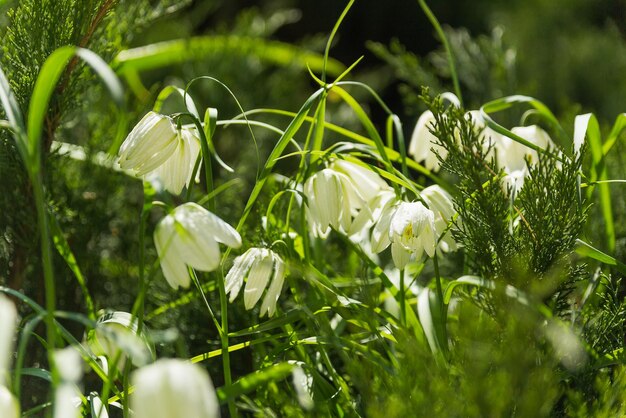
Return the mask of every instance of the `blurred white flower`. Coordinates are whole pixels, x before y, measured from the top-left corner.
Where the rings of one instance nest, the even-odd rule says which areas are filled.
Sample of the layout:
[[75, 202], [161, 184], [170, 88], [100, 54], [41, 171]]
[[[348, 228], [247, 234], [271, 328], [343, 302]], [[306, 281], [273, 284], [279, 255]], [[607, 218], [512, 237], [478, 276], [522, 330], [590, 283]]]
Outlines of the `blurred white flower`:
[[417, 259], [421, 258], [424, 250], [430, 258], [434, 255], [436, 243], [435, 216], [433, 212], [427, 208], [420, 202], [400, 202], [399, 204], [387, 207], [372, 231], [372, 248], [375, 252], [379, 252], [391, 245], [392, 256], [394, 263], [399, 269], [403, 269], [413, 256]]
[[235, 259], [233, 265], [225, 278], [225, 285], [226, 293], [230, 293], [230, 303], [235, 300], [247, 276], [247, 281], [244, 293], [244, 305], [247, 310], [252, 309], [260, 299], [272, 276], [271, 282], [261, 305], [260, 313], [261, 317], [268, 313], [269, 318], [275, 313], [277, 301], [281, 293], [285, 275], [285, 265], [281, 257], [269, 249], [261, 248], [251, 248]]
[[121, 146], [119, 153], [119, 164], [122, 169], [131, 170], [139, 177], [157, 176], [167, 190], [175, 194], [179, 194], [185, 185], [189, 186], [194, 166], [200, 152], [200, 142], [195, 128], [185, 128], [177, 129], [171, 118], [151, 111], [145, 115], [129, 134]]
[[9, 389], [4, 386], [0, 383], [0, 417], [5, 418], [20, 418], [20, 408], [19, 404], [17, 400], [9, 390]]
[[[355, 163], [341, 160], [336, 160], [331, 163], [330, 167], [313, 174], [304, 184], [303, 192], [307, 198], [307, 218], [314, 235], [323, 238], [327, 237], [332, 227], [349, 235], [353, 235], [361, 230], [372, 217], [367, 203], [378, 196], [382, 192], [390, 189], [386, 182], [376, 173]], [[353, 217], [360, 217], [358, 222], [353, 223]]]
[[218, 243], [222, 243], [233, 248], [239, 248], [241, 244], [241, 238], [238, 232], [223, 220], [196, 203], [190, 202], [179, 206], [159, 222], [154, 233], [154, 240], [164, 276], [172, 288], [177, 289], [179, 285], [186, 289], [191, 282], [187, 268], [188, 265], [200, 271], [214, 271], [219, 265], [221, 256]]
[[135, 371], [132, 376], [132, 384], [135, 389], [131, 397], [131, 406], [134, 418], [170, 418], [174, 417], [195, 418], [215, 418], [220, 416], [218, 400], [211, 380], [207, 372], [199, 366], [179, 359], [163, 359]]
[[[428, 205], [429, 209], [434, 213], [436, 236], [438, 240], [447, 228], [451, 220], [456, 213], [453, 205], [451, 196], [442, 188], [438, 185], [432, 185], [421, 191], [420, 195]], [[454, 251], [458, 248], [449, 229], [439, 241], [438, 248], [445, 252]]]
[[76, 418], [81, 416], [80, 409], [81, 402], [79, 393], [76, 386], [82, 377], [83, 373], [82, 368], [82, 359], [76, 348], [69, 346], [65, 348], [54, 352], [54, 358], [59, 374], [61, 382], [55, 391], [53, 414], [53, 418]]
[[15, 304], [2, 294], [0, 294], [0, 385], [6, 384], [8, 380], [8, 373], [11, 355], [13, 350], [13, 343], [15, 331], [17, 323], [17, 312]]
[[126, 357], [129, 356], [133, 364], [137, 366], [142, 366], [151, 361], [154, 357], [154, 349], [152, 345], [148, 340], [144, 332], [137, 336], [138, 327], [137, 320], [128, 312], [113, 311], [115, 312], [108, 312], [98, 318], [95, 328], [89, 331], [87, 335], [87, 344], [95, 356], [105, 356], [109, 361], [118, 360], [115, 366], [118, 370], [123, 370], [125, 365]]
[[447, 156], [447, 150], [441, 145], [439, 140], [432, 134], [431, 130], [434, 129], [435, 121], [435, 117], [431, 111], [425, 111], [419, 118], [413, 131], [408, 150], [408, 154], [412, 156], [418, 162], [424, 162], [424, 167], [429, 170], [434, 171], [438, 171], [440, 167], [440, 163], [437, 157], [437, 152], [444, 160]]

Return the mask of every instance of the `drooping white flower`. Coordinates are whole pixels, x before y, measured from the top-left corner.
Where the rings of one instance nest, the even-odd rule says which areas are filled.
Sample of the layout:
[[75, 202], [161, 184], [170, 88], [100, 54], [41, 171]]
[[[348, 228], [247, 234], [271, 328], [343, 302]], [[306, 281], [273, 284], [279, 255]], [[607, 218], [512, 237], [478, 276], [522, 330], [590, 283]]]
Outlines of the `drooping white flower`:
[[[351, 235], [360, 231], [371, 217], [367, 203], [380, 193], [390, 188], [384, 180], [376, 173], [352, 162], [341, 160], [334, 160], [329, 167], [314, 174], [305, 182], [303, 191], [307, 199], [307, 216], [313, 235], [324, 238], [329, 234], [331, 227]], [[360, 215], [366, 217], [353, 225], [352, 219]]]
[[115, 312], [108, 312], [99, 317], [96, 323], [96, 327], [87, 333], [87, 343], [89, 347], [96, 356], [103, 356], [107, 358], [107, 366], [111, 362], [117, 359], [116, 368], [123, 371], [127, 355], [135, 366], [143, 366], [152, 360], [154, 356], [154, 349], [152, 345], [148, 340], [144, 332], [138, 335], [138, 326], [137, 319], [127, 312], [113, 311]]
[[[442, 188], [438, 185], [432, 185], [421, 191], [420, 195], [428, 205], [428, 207], [434, 214], [436, 235], [439, 240], [438, 248], [445, 252], [457, 250], [457, 245], [448, 229], [447, 233], [446, 231], [450, 222], [456, 213], [453, 205], [451, 196]], [[446, 233], [441, 237], [444, 232]]]
[[20, 407], [18, 402], [14, 395], [10, 392], [8, 388], [0, 384], [0, 416], [4, 418], [19, 418], [21, 414], [20, 413]]
[[135, 388], [131, 398], [131, 406], [134, 418], [170, 418], [174, 417], [197, 418], [215, 418], [220, 416], [218, 400], [211, 380], [207, 372], [199, 366], [179, 359], [163, 359], [132, 373], [132, 384]]
[[431, 131], [434, 127], [436, 121], [432, 111], [425, 111], [419, 118], [413, 131], [408, 150], [408, 154], [412, 156], [418, 162], [423, 162], [426, 169], [433, 171], [438, 171], [440, 167], [440, 163], [437, 157], [437, 152], [444, 160], [447, 155], [447, 150], [442, 146], [437, 138]]
[[[515, 171], [524, 170], [526, 167], [526, 159], [529, 159], [531, 165], [538, 163], [538, 155], [537, 151], [508, 137], [506, 143], [502, 165], [508, 173]], [[547, 133], [542, 129], [535, 125], [519, 127], [513, 127], [510, 131], [531, 143], [543, 149], [554, 148], [555, 144]]]
[[190, 280], [187, 265], [201, 271], [214, 271], [219, 265], [221, 256], [218, 242], [233, 248], [239, 248], [241, 244], [241, 237], [237, 231], [217, 216], [196, 203], [190, 202], [178, 207], [159, 222], [154, 233], [154, 240], [164, 276], [172, 288], [177, 289], [179, 285], [186, 289], [190, 285]]
[[348, 189], [344, 189], [341, 179], [343, 175], [330, 169], [324, 169], [311, 176], [305, 183], [304, 188], [304, 192], [307, 198], [307, 217], [312, 231], [314, 235], [324, 238], [328, 236], [331, 228], [348, 230], [350, 223], [350, 193]]
[[[537, 151], [511, 138], [505, 137], [504, 144], [500, 152], [500, 165], [506, 174], [502, 181], [502, 186], [506, 193], [510, 188], [513, 198], [520, 191], [529, 172], [526, 161], [527, 159], [531, 166], [537, 163], [539, 158]], [[542, 149], [551, 149], [555, 148], [555, 144], [547, 133], [542, 129], [535, 125], [521, 127], [514, 127], [510, 131]]]
[[377, 173], [367, 168], [353, 162], [341, 159], [335, 159], [329, 166], [329, 168], [338, 172], [346, 175], [351, 182], [357, 194], [361, 197], [363, 201], [368, 202], [378, 196], [381, 191], [386, 190], [390, 190], [391, 188]]
[[195, 129], [182, 128], [178, 130], [171, 118], [151, 111], [145, 115], [129, 134], [121, 146], [119, 153], [119, 164], [122, 169], [131, 170], [139, 177], [146, 177], [150, 175], [156, 175], [164, 185], [165, 189], [175, 194], [179, 194], [184, 186], [190, 184], [193, 168], [200, 152], [200, 143]]
[[226, 293], [230, 293], [230, 303], [236, 298], [246, 277], [247, 281], [244, 293], [244, 305], [247, 310], [252, 309], [260, 299], [265, 289], [268, 288], [259, 312], [261, 317], [268, 313], [269, 318], [275, 313], [277, 301], [283, 286], [285, 275], [285, 264], [278, 254], [266, 248], [251, 248], [243, 254], [236, 258], [233, 265], [225, 278], [225, 285]]
[[420, 202], [402, 202], [398, 207], [391, 221], [390, 228], [390, 233], [392, 253], [392, 257], [397, 267], [402, 269], [408, 262], [412, 253], [418, 260], [424, 251], [431, 257], [434, 255], [436, 243], [436, 234], [434, 220], [434, 213], [428, 209]]
[[0, 385], [6, 384], [8, 380], [8, 373], [15, 331], [17, 323], [17, 312], [15, 304], [2, 294], [0, 294]]
[[376, 252], [382, 251], [391, 244], [391, 250], [394, 263], [399, 269], [403, 269], [413, 256], [418, 260], [425, 251], [431, 258], [435, 251], [436, 241], [435, 216], [433, 212], [424, 206], [422, 202], [403, 202], [387, 207], [372, 231], [372, 249]]

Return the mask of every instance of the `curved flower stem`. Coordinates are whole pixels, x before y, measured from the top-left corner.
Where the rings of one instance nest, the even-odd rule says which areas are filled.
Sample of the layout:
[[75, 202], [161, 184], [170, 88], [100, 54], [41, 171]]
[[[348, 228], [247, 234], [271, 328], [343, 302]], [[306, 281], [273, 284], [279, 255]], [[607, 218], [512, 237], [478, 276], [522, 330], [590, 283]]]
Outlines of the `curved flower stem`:
[[448, 41], [438, 20], [426, 3], [425, 0], [417, 0], [424, 13], [434, 28], [440, 38], [446, 52], [450, 69], [450, 71], [453, 82], [455, 93], [459, 100], [461, 107], [463, 106], [463, 101], [459, 82], [455, 66], [454, 58]]

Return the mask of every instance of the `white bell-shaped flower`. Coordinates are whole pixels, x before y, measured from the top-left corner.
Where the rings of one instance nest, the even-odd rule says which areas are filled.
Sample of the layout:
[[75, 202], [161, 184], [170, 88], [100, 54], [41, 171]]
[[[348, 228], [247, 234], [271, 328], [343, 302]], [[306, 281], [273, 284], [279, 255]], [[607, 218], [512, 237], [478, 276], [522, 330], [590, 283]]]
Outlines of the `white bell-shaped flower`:
[[435, 122], [435, 117], [431, 111], [425, 111], [419, 118], [413, 131], [408, 150], [408, 154], [412, 156], [418, 162], [423, 162], [426, 169], [433, 171], [438, 171], [440, 167], [440, 163], [438, 158], [437, 153], [445, 160], [448, 151], [442, 146], [437, 138], [431, 131], [434, 127]]
[[139, 177], [157, 176], [167, 190], [175, 194], [179, 194], [185, 185], [189, 186], [194, 166], [200, 152], [200, 142], [195, 128], [185, 128], [177, 129], [171, 118], [151, 111], [145, 115], [129, 134], [121, 146], [119, 153], [119, 164], [122, 169], [131, 170]]
[[[305, 182], [303, 191], [307, 199], [307, 217], [312, 231], [315, 236], [325, 238], [329, 234], [331, 227], [352, 236], [366, 226], [371, 217], [368, 202], [374, 199], [381, 193], [390, 189], [386, 182], [376, 173], [358, 164], [343, 160], [334, 160], [329, 167], [314, 174]], [[353, 223], [353, 218], [360, 217], [358, 221]]]
[[399, 269], [403, 269], [413, 256], [418, 260], [424, 252], [431, 257], [435, 254], [436, 241], [435, 216], [433, 212], [424, 206], [422, 202], [401, 202], [396, 205], [387, 207], [372, 231], [372, 249], [376, 252], [382, 251], [391, 244], [391, 250], [394, 263]]
[[446, 231], [450, 222], [456, 213], [451, 196], [442, 188], [438, 185], [432, 185], [424, 189], [420, 194], [421, 198], [427, 203], [429, 208], [434, 214], [436, 235], [439, 242], [438, 248], [445, 252], [451, 251], [455, 251], [458, 247], [451, 234], [450, 230]]
[[338, 172], [346, 175], [351, 182], [358, 195], [363, 201], [368, 202], [375, 198], [382, 190], [391, 190], [391, 187], [375, 172], [358, 164], [346, 160], [336, 159], [330, 164], [329, 168]]
[[164, 276], [172, 288], [176, 289], [180, 286], [188, 288], [190, 281], [187, 265], [201, 271], [213, 271], [219, 266], [221, 254], [218, 243], [222, 243], [232, 248], [239, 248], [241, 244], [241, 238], [238, 232], [223, 220], [196, 203], [190, 202], [178, 207], [159, 222], [154, 233], [154, 240]]
[[331, 228], [347, 231], [350, 227], [351, 221], [351, 205], [361, 205], [351, 183], [345, 175], [328, 168], [314, 174], [305, 182], [303, 191], [307, 198], [307, 218], [314, 235], [324, 238], [330, 233]]
[[5, 418], [19, 418], [21, 414], [20, 413], [20, 406], [17, 400], [7, 387], [0, 384], [0, 417]]
[[390, 235], [392, 251], [392, 257], [395, 263], [398, 268], [404, 268], [413, 253], [418, 260], [424, 251], [431, 257], [434, 255], [436, 243], [436, 233], [434, 221], [434, 213], [423, 205], [421, 202], [402, 202], [398, 207], [391, 221], [390, 228]]
[[246, 277], [247, 281], [244, 293], [244, 305], [247, 310], [252, 309], [260, 299], [265, 289], [267, 290], [260, 309], [260, 316], [268, 315], [269, 317], [273, 316], [276, 310], [276, 304], [283, 286], [285, 275], [285, 264], [279, 255], [268, 249], [262, 248], [251, 248], [243, 254], [236, 258], [232, 267], [225, 278], [225, 287], [226, 293], [230, 293], [230, 303], [236, 298]]
[[[502, 164], [505, 169], [508, 173], [526, 169], [526, 159], [528, 158], [531, 165], [538, 163], [538, 155], [537, 151], [526, 146], [510, 138], [507, 138], [508, 142]], [[531, 143], [545, 149], [554, 148], [555, 145], [548, 133], [536, 125], [531, 126], [515, 127], [510, 131]]]
[[131, 406], [134, 418], [170, 418], [174, 417], [197, 418], [216, 418], [220, 416], [219, 405], [215, 390], [208, 373], [198, 365], [177, 359], [164, 359], [134, 371], [131, 379], [134, 390], [131, 396]]

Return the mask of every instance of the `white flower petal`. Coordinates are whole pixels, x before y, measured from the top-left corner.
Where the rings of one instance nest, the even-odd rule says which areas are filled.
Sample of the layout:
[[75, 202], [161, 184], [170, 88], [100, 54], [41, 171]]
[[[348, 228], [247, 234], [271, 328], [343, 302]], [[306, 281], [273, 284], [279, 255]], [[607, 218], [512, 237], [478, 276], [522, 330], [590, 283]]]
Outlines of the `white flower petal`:
[[434, 128], [435, 118], [431, 111], [426, 111], [419, 118], [413, 131], [408, 150], [408, 153], [418, 162], [424, 162], [424, 166], [429, 170], [436, 171], [440, 169], [440, 163], [436, 155], [435, 151], [439, 153], [444, 160], [447, 155], [447, 150], [439, 144], [438, 139], [434, 136], [430, 130]]
[[394, 263], [398, 269], [404, 269], [406, 265], [410, 260], [411, 252], [407, 250], [404, 246], [399, 243], [394, 241], [391, 245], [391, 249], [392, 257]]
[[262, 253], [251, 266], [244, 292], [244, 305], [247, 310], [252, 309], [261, 297], [261, 296], [267, 285], [271, 275], [274, 263], [272, 255], [267, 249], [261, 249]]
[[267, 312], [268, 317], [272, 317], [276, 310], [276, 304], [281, 292], [283, 286], [285, 275], [285, 264], [279, 256], [274, 254], [273, 257], [275, 266], [272, 281], [266, 293], [260, 311], [260, 316], [263, 317]]
[[230, 294], [230, 302], [232, 303], [237, 296], [243, 284], [246, 275], [261, 253], [258, 248], [251, 248], [240, 256], [235, 259], [234, 263], [225, 278], [225, 290], [226, 294]]

